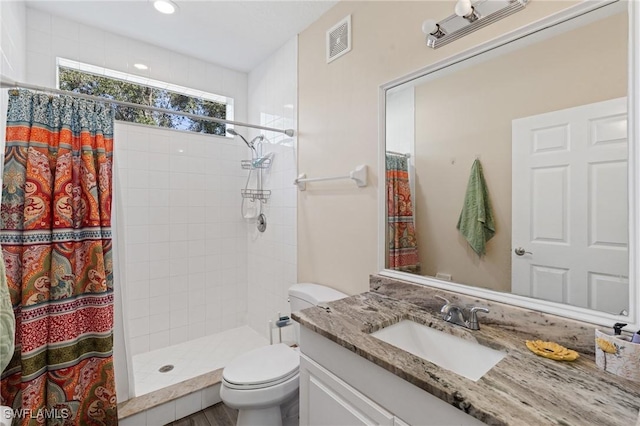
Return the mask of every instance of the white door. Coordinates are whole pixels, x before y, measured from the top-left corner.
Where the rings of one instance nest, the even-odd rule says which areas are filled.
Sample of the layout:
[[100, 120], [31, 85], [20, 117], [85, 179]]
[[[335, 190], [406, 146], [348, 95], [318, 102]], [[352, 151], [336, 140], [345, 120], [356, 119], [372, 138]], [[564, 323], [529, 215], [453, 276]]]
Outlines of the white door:
[[514, 120], [512, 124], [512, 293], [565, 303], [617, 314], [628, 307], [629, 292], [628, 283], [627, 108], [625, 97]]

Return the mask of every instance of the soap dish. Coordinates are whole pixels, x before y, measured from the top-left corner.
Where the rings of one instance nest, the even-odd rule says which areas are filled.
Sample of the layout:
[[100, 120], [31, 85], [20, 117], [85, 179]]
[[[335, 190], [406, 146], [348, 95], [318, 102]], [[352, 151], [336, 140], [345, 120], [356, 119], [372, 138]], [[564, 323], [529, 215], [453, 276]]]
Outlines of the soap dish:
[[579, 355], [576, 351], [568, 349], [554, 342], [547, 342], [539, 340], [535, 341], [526, 340], [526, 345], [528, 349], [537, 355], [545, 357], [550, 359], [564, 361], [573, 361], [579, 357]]

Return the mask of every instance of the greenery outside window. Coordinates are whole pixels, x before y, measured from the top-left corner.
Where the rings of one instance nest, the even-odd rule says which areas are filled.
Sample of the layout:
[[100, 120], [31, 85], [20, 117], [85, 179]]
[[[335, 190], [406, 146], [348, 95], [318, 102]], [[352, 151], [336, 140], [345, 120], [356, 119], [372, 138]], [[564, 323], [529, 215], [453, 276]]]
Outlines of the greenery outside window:
[[[65, 59], [58, 58], [58, 88], [63, 90], [148, 106], [224, 119], [233, 120], [233, 99], [138, 76]], [[177, 114], [162, 113], [138, 108], [115, 105], [115, 120], [224, 136], [226, 135], [226, 125], [204, 120], [197, 120]]]

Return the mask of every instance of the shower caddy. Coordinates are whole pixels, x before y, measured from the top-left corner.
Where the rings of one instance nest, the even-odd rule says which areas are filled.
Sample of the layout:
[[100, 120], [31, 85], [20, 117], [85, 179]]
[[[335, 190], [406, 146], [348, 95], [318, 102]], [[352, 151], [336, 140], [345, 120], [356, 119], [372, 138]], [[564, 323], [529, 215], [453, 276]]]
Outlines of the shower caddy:
[[[252, 144], [253, 151], [252, 160], [241, 160], [241, 167], [245, 170], [249, 170], [249, 174], [247, 178], [247, 182], [244, 189], [241, 189], [241, 195], [243, 199], [241, 207], [241, 215], [246, 218], [244, 211], [244, 203], [246, 199], [252, 202], [258, 202], [258, 213], [255, 218], [257, 222], [257, 229], [261, 232], [265, 232], [267, 225], [266, 215], [262, 211], [262, 204], [266, 204], [271, 195], [271, 191], [262, 189], [262, 174], [263, 170], [268, 170], [271, 166], [274, 153], [269, 153], [265, 155], [261, 155], [261, 144], [260, 142], [256, 151]], [[257, 173], [256, 178], [256, 189], [250, 189], [249, 185], [251, 178], [251, 174], [254, 170]]]
[[[267, 202], [270, 196], [271, 192], [270, 190], [264, 190], [260, 188], [252, 189], [244, 188], [246, 189], [241, 189], [241, 193], [242, 197], [251, 201], [259, 200], [262, 204]], [[262, 170], [266, 170], [270, 168], [272, 163], [272, 158], [267, 158], [258, 164], [255, 164], [257, 160], [241, 160], [241, 167], [245, 170], [256, 171], [260, 174]], [[261, 176], [258, 177], [258, 186], [261, 187]]]

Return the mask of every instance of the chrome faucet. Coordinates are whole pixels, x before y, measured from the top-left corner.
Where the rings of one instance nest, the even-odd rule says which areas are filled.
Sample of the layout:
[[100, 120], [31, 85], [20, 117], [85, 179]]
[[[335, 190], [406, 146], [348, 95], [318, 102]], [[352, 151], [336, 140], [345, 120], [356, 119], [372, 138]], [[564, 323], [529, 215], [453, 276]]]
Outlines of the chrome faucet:
[[479, 330], [479, 325], [477, 316], [477, 312], [489, 313], [489, 309], [482, 307], [473, 307], [468, 310], [468, 317], [466, 314], [467, 310], [450, 302], [449, 300], [443, 297], [436, 295], [435, 297], [444, 301], [445, 305], [440, 310], [443, 320], [458, 325], [463, 326], [472, 330]]

